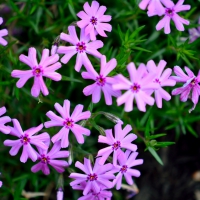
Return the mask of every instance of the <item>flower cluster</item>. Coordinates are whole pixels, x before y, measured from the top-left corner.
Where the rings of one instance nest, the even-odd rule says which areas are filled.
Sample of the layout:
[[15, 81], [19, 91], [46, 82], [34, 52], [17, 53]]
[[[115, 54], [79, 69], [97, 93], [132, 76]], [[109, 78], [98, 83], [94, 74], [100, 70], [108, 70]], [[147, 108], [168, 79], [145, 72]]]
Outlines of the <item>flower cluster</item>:
[[158, 31], [164, 28], [164, 32], [165, 34], [169, 34], [171, 32], [170, 25], [170, 21], [173, 20], [175, 24], [177, 30], [182, 31], [184, 31], [184, 27], [183, 24], [188, 25], [189, 25], [189, 21], [181, 17], [177, 14], [178, 12], [190, 10], [191, 6], [189, 5], [183, 5], [184, 1], [185, 0], [179, 0], [176, 4], [176, 5], [170, 0], [142, 0], [139, 5], [140, 8], [144, 10], [147, 6], [148, 7], [148, 11], [147, 13], [149, 17], [157, 15], [160, 16], [164, 16], [158, 23], [156, 26], [156, 30]]
[[[17, 140], [12, 140], [8, 139], [4, 141], [4, 145], [12, 147], [9, 152], [11, 156], [16, 156], [19, 151], [22, 147], [22, 153], [20, 159], [21, 162], [26, 163], [29, 157], [34, 163], [37, 159], [39, 162], [30, 169], [34, 173], [40, 170], [46, 175], [50, 174], [50, 171], [48, 165], [50, 165], [55, 168], [57, 172], [62, 173], [64, 172], [64, 168], [69, 166], [68, 162], [63, 160], [57, 160], [57, 158], [67, 158], [69, 155], [69, 151], [61, 151], [60, 149], [62, 148], [61, 141], [54, 141], [54, 144], [50, 151], [48, 150], [50, 146], [50, 135], [46, 132], [36, 135], [43, 128], [43, 124], [38, 125], [40, 126], [30, 128], [25, 131], [23, 131], [19, 122], [16, 118], [11, 120], [9, 116], [5, 116], [0, 118], [0, 130], [2, 133], [17, 137]], [[90, 115], [89, 111], [82, 113], [82, 109], [83, 109], [82, 105], [78, 105], [72, 115], [74, 120], [78, 120], [85, 119]], [[79, 137], [83, 136], [77, 131], [81, 131], [82, 126], [76, 125], [75, 130], [78, 138]], [[3, 107], [0, 110], [0, 115], [4, 114], [7, 108]], [[7, 126], [4, 124], [13, 121], [13, 127], [8, 125]], [[66, 120], [63, 119], [62, 122], [67, 130]], [[67, 134], [64, 134], [62, 137], [68, 141]], [[67, 110], [60, 110], [61, 113], [63, 113]], [[70, 106], [70, 103], [67, 99], [66, 101]], [[56, 126], [55, 122], [52, 126]], [[34, 145], [37, 148], [33, 148]], [[60, 106], [58, 103], [58, 107]]]
[[[136, 144], [132, 144], [132, 141], [138, 137], [133, 133], [128, 134], [132, 129], [130, 125], [126, 125], [124, 129], [122, 129], [122, 125], [123, 124], [119, 123], [114, 126], [115, 134], [113, 138], [112, 129], [105, 130], [106, 136], [99, 135], [98, 142], [107, 144], [110, 146], [99, 150], [93, 169], [90, 160], [84, 157], [84, 164], [76, 162], [75, 166], [84, 172], [84, 174], [76, 173], [71, 173], [69, 177], [74, 179], [76, 179], [69, 184], [74, 188], [72, 189], [83, 190], [84, 197], [79, 198], [79, 200], [84, 199], [93, 199], [102, 197], [105, 198], [111, 198], [112, 194], [111, 192], [106, 190], [113, 188], [117, 184], [116, 188], [118, 191], [121, 187], [122, 179], [123, 175], [129, 185], [133, 184], [132, 176], [136, 177], [140, 177], [140, 172], [135, 169], [131, 169], [131, 167], [142, 164], [143, 160], [142, 159], [136, 160], [138, 153], [136, 152], [137, 148]], [[113, 153], [113, 164], [109, 163], [105, 164], [106, 160], [107, 160], [111, 153]], [[118, 173], [116, 177], [115, 177], [114, 173]], [[123, 149], [127, 149], [126, 153]], [[114, 180], [111, 183], [110, 180]]]
[[115, 77], [115, 82], [112, 86], [114, 90], [126, 90], [126, 92], [117, 98], [117, 105], [125, 104], [125, 112], [129, 112], [133, 110], [133, 102], [135, 98], [137, 105], [139, 110], [145, 112], [146, 110], [146, 104], [153, 106], [155, 100], [151, 96], [152, 93], [155, 92], [156, 105], [160, 108], [162, 108], [162, 99], [169, 101], [172, 97], [161, 87], [168, 86], [174, 86], [176, 82], [169, 79], [172, 72], [172, 70], [168, 68], [165, 71], [166, 62], [163, 60], [160, 61], [157, 68], [153, 60], [150, 60], [145, 67], [144, 63], [139, 65], [137, 70], [134, 63], [130, 63], [127, 67], [128, 72], [130, 77], [130, 80], [120, 74]]
[[[134, 100], [139, 111], [146, 112], [146, 105], [154, 106], [155, 101], [158, 108], [162, 108], [163, 99], [168, 102], [171, 98], [170, 94], [162, 87], [168, 86], [172, 87], [178, 82], [182, 82], [183, 86], [173, 90], [172, 95], [180, 95], [180, 100], [184, 102], [190, 97], [195, 107], [198, 102], [200, 91], [200, 70], [197, 76], [186, 66], [187, 76], [179, 66], [174, 66], [174, 72], [177, 76], [171, 76], [172, 71], [169, 67], [165, 69], [167, 62], [164, 60], [160, 60], [157, 66], [153, 60], [148, 60], [147, 64], [141, 63], [137, 69], [132, 61], [127, 66], [129, 77], [120, 74], [116, 74], [117, 60], [113, 58], [107, 61], [106, 56], [101, 54], [98, 50], [104, 46], [102, 41], [97, 39], [98, 36], [107, 37], [105, 31], [111, 32], [112, 26], [106, 22], [111, 22], [111, 16], [105, 14], [107, 7], [99, 5], [98, 1], [92, 1], [91, 7], [87, 1], [83, 7], [85, 11], [80, 11], [77, 15], [81, 20], [76, 23], [80, 30], [80, 37], [78, 37], [75, 26], [70, 25], [68, 28], [68, 33], [61, 33], [52, 47], [51, 52], [47, 49], [43, 50], [40, 62], [38, 62], [36, 49], [32, 46], [28, 51], [28, 56], [21, 54], [18, 59], [31, 68], [25, 71], [21, 70], [13, 70], [11, 76], [19, 79], [16, 84], [17, 88], [22, 88], [29, 79], [33, 77], [34, 81], [31, 91], [32, 97], [39, 97], [40, 91], [45, 97], [50, 93], [45, 83], [44, 78], [45, 77], [55, 81], [60, 81], [62, 76], [55, 71], [61, 68], [61, 63], [67, 64], [72, 57], [76, 54], [76, 62], [73, 67], [77, 72], [81, 72], [82, 79], [94, 81], [83, 89], [83, 94], [91, 97], [93, 103], [98, 103], [103, 92], [106, 105], [113, 105], [113, 97], [116, 97], [117, 105], [125, 104], [124, 109], [127, 113], [133, 110]], [[85, 141], [84, 136], [90, 136], [91, 132], [89, 129], [81, 125], [82, 119], [90, 125], [93, 119], [90, 121], [92, 114], [90, 111], [83, 111], [84, 106], [80, 104], [76, 105], [73, 111], [70, 114], [70, 101], [65, 99], [62, 106], [56, 102], [54, 106], [59, 115], [56, 114], [52, 111], [47, 111], [46, 116], [51, 120], [44, 123], [44, 128], [59, 127], [61, 129], [51, 137], [47, 132], [37, 133], [43, 130], [43, 124], [28, 129], [23, 131], [18, 119], [12, 119], [8, 116], [0, 117], [0, 131], [11, 138], [4, 141], [4, 145], [11, 147], [10, 152], [10, 156], [15, 156], [22, 149], [20, 160], [23, 164], [30, 158], [35, 163], [30, 170], [35, 173], [41, 170], [45, 175], [50, 175], [50, 170], [49, 166], [53, 167], [58, 173], [63, 173], [72, 162], [63, 159], [70, 157], [70, 151], [61, 149], [70, 146], [69, 134], [73, 133], [78, 143], [82, 145]], [[93, 167], [90, 159], [84, 157], [84, 163], [77, 161], [74, 165], [84, 173], [71, 173], [69, 177], [74, 179], [70, 184], [73, 189], [83, 191], [83, 196], [79, 200], [111, 199], [112, 193], [109, 189], [116, 187], [117, 191], [121, 188], [123, 176], [129, 185], [134, 185], [133, 177], [139, 177], [141, 172], [133, 167], [143, 164], [143, 159], [136, 159], [138, 155], [137, 149], [137, 145], [132, 143], [138, 137], [131, 132], [132, 128], [129, 124], [122, 128], [123, 121], [114, 119], [118, 122], [112, 129], [105, 130], [105, 135], [98, 136], [98, 142], [108, 145], [108, 146], [99, 150]], [[183, 11], [190, 10], [190, 5], [183, 5], [184, 0], [180, 0], [175, 4], [170, 0], [142, 0], [138, 6], [143, 10], [147, 8], [149, 17], [157, 15], [163, 17], [158, 23], [156, 27], [157, 31], [163, 29], [166, 34], [171, 33], [170, 24], [171, 18], [174, 22], [176, 27], [179, 31], [184, 31], [184, 24], [188, 25], [189, 21], [182, 18], [177, 13]], [[0, 44], [5, 45], [8, 43], [1, 37], [8, 34], [7, 30], [5, 29], [0, 31]], [[93, 66], [89, 56], [94, 56], [99, 63], [98, 70]], [[63, 192], [61, 187], [57, 193], [57, 199], [63, 199]], [[194, 33], [192, 39], [194, 42], [198, 29], [191, 29], [191, 34]], [[6, 113], [6, 107], [0, 108], [0, 116]], [[59, 46], [60, 40], [68, 43], [68, 46]], [[5, 125], [10, 122], [14, 123], [13, 126]], [[0, 18], [0, 26], [4, 20]], [[11, 141], [13, 136], [18, 138]], [[0, 188], [3, 182], [0, 181]], [[108, 162], [112, 159], [112, 163]]]

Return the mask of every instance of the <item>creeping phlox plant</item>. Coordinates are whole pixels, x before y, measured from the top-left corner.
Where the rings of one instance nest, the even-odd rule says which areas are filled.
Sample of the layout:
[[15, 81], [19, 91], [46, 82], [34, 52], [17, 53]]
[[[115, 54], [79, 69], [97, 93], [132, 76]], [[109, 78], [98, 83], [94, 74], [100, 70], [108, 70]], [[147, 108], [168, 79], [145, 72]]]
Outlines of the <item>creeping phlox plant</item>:
[[[11, 73], [11, 77], [20, 79], [16, 82], [17, 88], [25, 87], [26, 82], [33, 77], [33, 87], [27, 92], [36, 98], [42, 95], [47, 96], [51, 91], [44, 79], [56, 81], [62, 81], [62, 75], [59, 71], [62, 66], [68, 63], [73, 56], [76, 55], [76, 63], [74, 63], [74, 69], [81, 74], [88, 86], [84, 87], [81, 84], [83, 94], [97, 106], [103, 92], [106, 106], [115, 105], [113, 101], [116, 101], [118, 107], [124, 104], [124, 112], [130, 112], [136, 109], [145, 113], [150, 108], [146, 105], [152, 106], [156, 104], [158, 110], [163, 108], [163, 101], [171, 101], [170, 89], [178, 83], [182, 83], [183, 85], [172, 90], [171, 95], [180, 95], [180, 100], [185, 102], [190, 98], [194, 105], [192, 111], [198, 103], [200, 92], [200, 71], [196, 77], [189, 67], [185, 66], [185, 73], [180, 66], [175, 66], [173, 70], [170, 67], [170, 62], [160, 59], [158, 63], [151, 59], [146, 63], [134, 63], [134, 56], [129, 63], [126, 63], [126, 70], [120, 72], [116, 70], [118, 63], [116, 58], [108, 59], [106, 55], [102, 55], [101, 50], [104, 44], [101, 40], [97, 40], [97, 37], [107, 37], [106, 32], [112, 32], [111, 16], [105, 14], [107, 8], [100, 5], [98, 1], [92, 1], [91, 6], [87, 1], [83, 7], [85, 9], [77, 14], [80, 20], [69, 25], [66, 33], [62, 32], [52, 46], [51, 50], [44, 48], [39, 62], [37, 56], [37, 49], [31, 46], [28, 50], [28, 55], [20, 54], [19, 61], [30, 67], [28, 70], [14, 69]], [[74, 171], [70, 173], [69, 178], [72, 179], [70, 185], [74, 190], [80, 190], [83, 196], [77, 199], [82, 200], [109, 200], [113, 196], [111, 188], [121, 189], [123, 178], [128, 185], [134, 185], [134, 178], [142, 175], [136, 166], [143, 164], [143, 159], [137, 158], [140, 150], [135, 143], [137, 135], [132, 132], [132, 125], [123, 123], [125, 121], [109, 113], [103, 112], [99, 113], [104, 115], [116, 124], [109, 129], [101, 128], [95, 124], [94, 120], [98, 113], [94, 113], [86, 108], [81, 104], [75, 105], [67, 99], [62, 99], [62, 104], [56, 102], [54, 105], [56, 111], [48, 111], [46, 121], [35, 127], [31, 127], [23, 131], [19, 120], [5, 116], [1, 116], [7, 112], [5, 107], [0, 108], [0, 132], [9, 136], [2, 144], [11, 148], [9, 152], [11, 156], [16, 156], [22, 148], [20, 161], [25, 164], [29, 159], [34, 163], [30, 170], [34, 173], [41, 171], [46, 175], [50, 174], [52, 169], [50, 167], [54, 168], [58, 173], [65, 173], [65, 169], [72, 165], [72, 160], [74, 153], [71, 144], [71, 135], [74, 135], [77, 143], [82, 145], [94, 133], [90, 130], [93, 125], [102, 133], [98, 138], [98, 144], [105, 144], [104, 148], [98, 150], [98, 152], [90, 152], [95, 155], [95, 160], [85, 157], [81, 160], [75, 162], [75, 167], [81, 170], [81, 174]], [[189, 21], [179, 16], [179, 12], [190, 10], [190, 5], [183, 5], [184, 0], [179, 0], [176, 4], [170, 0], [143, 0], [139, 3], [139, 7], [143, 10], [148, 9], [147, 13], [149, 17], [158, 15], [162, 18], [156, 26], [157, 32], [163, 28], [166, 35], [171, 32], [170, 25], [172, 19], [178, 31], [184, 31], [184, 24], [189, 26]], [[190, 29], [190, 43], [200, 37], [200, 27]], [[8, 43], [3, 37], [8, 35], [8, 31], [4, 29], [0, 31], [0, 44], [4, 46]], [[64, 185], [60, 184], [57, 194], [57, 200], [63, 199]], [[158, 159], [155, 148], [147, 149]], [[90, 58], [93, 55], [98, 66], [94, 65]], [[4, 22], [0, 16], [0, 26]], [[47, 132], [54, 132], [53, 136]], [[76, 36], [80, 31], [80, 37]], [[147, 142], [148, 136], [145, 141], [148, 148]], [[2, 181], [0, 181], [0, 188], [2, 185]]]

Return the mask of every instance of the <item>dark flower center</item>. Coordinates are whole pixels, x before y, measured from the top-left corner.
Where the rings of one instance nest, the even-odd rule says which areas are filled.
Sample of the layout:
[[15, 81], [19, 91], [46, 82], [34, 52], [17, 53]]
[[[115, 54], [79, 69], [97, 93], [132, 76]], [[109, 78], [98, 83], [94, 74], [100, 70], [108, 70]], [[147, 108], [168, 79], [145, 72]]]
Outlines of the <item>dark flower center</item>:
[[112, 146], [112, 149], [115, 150], [116, 150], [121, 147], [120, 145], [120, 141], [115, 142]]
[[82, 53], [86, 51], [86, 47], [85, 42], [80, 42], [76, 44], [76, 48], [77, 52]]
[[168, 8], [166, 8], [165, 13], [167, 16], [172, 17], [174, 14], [174, 9]]
[[97, 17], [96, 19], [93, 15], [91, 19], [90, 20], [90, 21], [92, 24], [93, 25], [97, 25]]
[[125, 173], [126, 172], [128, 167], [126, 166], [128, 165], [123, 165], [121, 169], [120, 168], [121, 173]]
[[30, 143], [30, 137], [29, 139], [28, 134], [26, 134], [22, 136], [21, 135], [20, 140], [23, 145], [28, 145], [26, 144]]
[[39, 67], [34, 67], [32, 72], [34, 76], [38, 77], [43, 74], [43, 70], [41, 66], [37, 66]]
[[131, 87], [132, 92], [136, 93], [139, 92], [140, 88], [140, 85], [136, 83], [134, 83]]
[[96, 81], [97, 85], [101, 86], [105, 86], [104, 85], [106, 82], [106, 78], [104, 78], [101, 74], [100, 76], [96, 78]]
[[98, 176], [94, 173], [95, 174], [89, 174], [87, 178], [88, 181], [92, 181], [97, 180]]
[[160, 80], [157, 78], [153, 81], [156, 83], [157, 83], [161, 84]]
[[192, 86], [192, 87], [196, 85], [198, 82], [196, 78], [195, 78], [190, 82], [190, 86]]
[[63, 123], [64, 126], [69, 129], [73, 127], [74, 123], [75, 122], [71, 119], [67, 118]]
[[50, 160], [50, 158], [49, 157], [44, 155], [43, 153], [39, 159], [43, 164], [48, 164]]

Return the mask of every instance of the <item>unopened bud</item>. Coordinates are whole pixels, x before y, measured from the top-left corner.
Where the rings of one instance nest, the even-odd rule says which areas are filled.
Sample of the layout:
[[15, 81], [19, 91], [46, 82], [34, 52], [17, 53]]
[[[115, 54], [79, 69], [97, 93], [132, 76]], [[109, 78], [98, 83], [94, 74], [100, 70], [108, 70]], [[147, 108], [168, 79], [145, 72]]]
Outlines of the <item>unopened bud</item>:
[[63, 200], [63, 196], [64, 194], [62, 188], [59, 188], [57, 192], [57, 200]]
[[118, 124], [118, 123], [123, 124], [123, 121], [116, 116], [110, 113], [104, 112], [102, 112], [102, 113], [106, 118], [115, 123]]

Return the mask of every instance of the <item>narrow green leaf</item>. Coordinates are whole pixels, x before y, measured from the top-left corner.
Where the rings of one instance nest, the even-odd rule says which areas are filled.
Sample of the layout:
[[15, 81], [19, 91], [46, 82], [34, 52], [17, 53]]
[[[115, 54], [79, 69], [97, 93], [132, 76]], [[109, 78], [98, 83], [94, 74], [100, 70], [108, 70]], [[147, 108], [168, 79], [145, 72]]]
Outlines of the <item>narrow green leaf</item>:
[[149, 136], [148, 139], [152, 140], [150, 139], [154, 139], [167, 135], [164, 133], [160, 134], [157, 134]]
[[69, 77], [65, 76], [62, 75], [62, 81], [69, 81], [82, 83], [82, 81], [80, 80]]
[[163, 163], [161, 159], [157, 153], [152, 147], [148, 147], [149, 152], [150, 152], [157, 161], [159, 163], [162, 165], [163, 165]]

